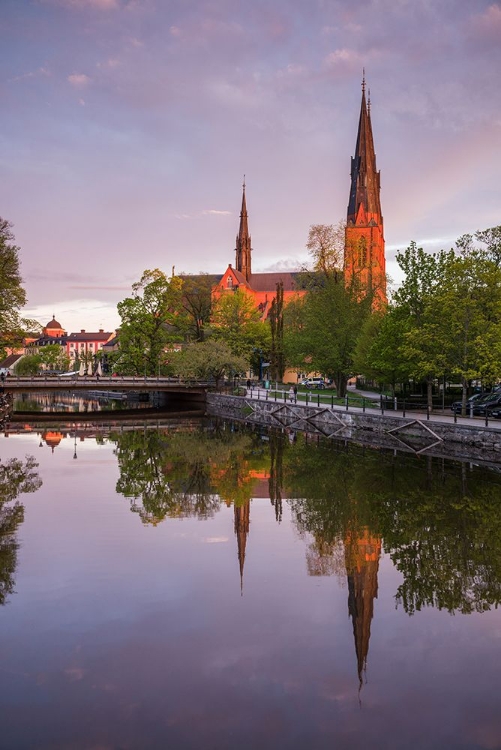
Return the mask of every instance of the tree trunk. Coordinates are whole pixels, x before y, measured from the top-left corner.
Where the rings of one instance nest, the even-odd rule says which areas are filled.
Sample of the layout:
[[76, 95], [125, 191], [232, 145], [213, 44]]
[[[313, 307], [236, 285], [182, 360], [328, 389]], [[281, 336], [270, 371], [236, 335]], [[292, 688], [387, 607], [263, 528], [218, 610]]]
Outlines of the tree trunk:
[[430, 375], [427, 379], [427, 405], [431, 413], [432, 409], [433, 411], [432, 389], [433, 383], [433, 379]]
[[347, 392], [347, 386], [348, 378], [346, 374], [338, 371], [336, 379], [336, 383], [337, 397], [341, 398], [345, 396]]

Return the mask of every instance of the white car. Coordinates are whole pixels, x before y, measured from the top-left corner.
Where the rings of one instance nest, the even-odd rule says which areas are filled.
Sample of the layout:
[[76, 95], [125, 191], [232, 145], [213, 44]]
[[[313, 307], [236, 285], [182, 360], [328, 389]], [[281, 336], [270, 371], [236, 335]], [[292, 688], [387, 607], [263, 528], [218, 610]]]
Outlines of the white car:
[[304, 379], [301, 384], [307, 388], [311, 388], [324, 389], [325, 387], [325, 380], [321, 377], [313, 377]]

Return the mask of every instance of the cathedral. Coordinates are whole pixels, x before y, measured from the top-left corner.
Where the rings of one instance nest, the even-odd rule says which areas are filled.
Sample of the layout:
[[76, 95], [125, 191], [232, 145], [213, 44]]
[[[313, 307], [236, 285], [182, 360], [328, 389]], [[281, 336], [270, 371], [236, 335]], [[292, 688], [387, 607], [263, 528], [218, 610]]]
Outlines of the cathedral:
[[278, 284], [282, 283], [284, 304], [297, 294], [303, 294], [301, 272], [252, 273], [252, 257], [251, 236], [249, 232], [244, 181], [243, 189], [239, 231], [236, 238], [235, 265], [229, 264], [225, 272], [213, 289], [213, 296], [216, 300], [225, 292], [239, 289], [252, 296], [263, 320], [267, 319], [273, 300], [276, 296]]
[[[362, 82], [362, 98], [355, 152], [351, 160], [351, 184], [346, 221], [344, 257], [344, 268], [345, 282], [350, 283], [355, 277], [362, 288], [374, 295], [375, 307], [386, 303], [385, 247], [380, 197], [380, 174], [377, 170], [371, 119], [370, 96], [366, 99], [365, 76]], [[245, 185], [244, 180], [239, 231], [236, 238], [235, 265], [229, 264], [225, 272], [217, 281], [213, 289], [214, 300], [229, 291], [239, 289], [252, 296], [263, 320], [267, 318], [277, 291], [277, 285], [282, 283], [284, 304], [293, 297], [305, 293], [301, 272], [253, 273], [251, 237], [249, 232]]]

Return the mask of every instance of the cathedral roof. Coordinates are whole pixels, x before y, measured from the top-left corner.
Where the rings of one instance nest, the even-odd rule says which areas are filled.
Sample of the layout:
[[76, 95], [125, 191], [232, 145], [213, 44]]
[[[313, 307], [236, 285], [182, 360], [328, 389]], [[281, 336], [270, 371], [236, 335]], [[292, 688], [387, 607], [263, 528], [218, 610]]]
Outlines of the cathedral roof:
[[301, 288], [300, 278], [301, 272], [271, 272], [269, 273], [257, 273], [251, 274], [249, 281], [249, 285], [254, 291], [261, 292], [270, 291], [276, 293], [276, 285], [282, 281], [284, 291], [294, 291]]

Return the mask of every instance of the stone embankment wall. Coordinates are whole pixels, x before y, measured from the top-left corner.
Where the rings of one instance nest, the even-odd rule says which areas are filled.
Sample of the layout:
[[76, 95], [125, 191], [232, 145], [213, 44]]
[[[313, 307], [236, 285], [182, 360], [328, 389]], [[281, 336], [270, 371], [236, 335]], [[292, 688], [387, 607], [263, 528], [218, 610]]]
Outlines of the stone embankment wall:
[[468, 458], [489, 463], [501, 463], [501, 430], [494, 428], [456, 424], [449, 422], [418, 420], [413, 417], [403, 417], [334, 409], [327, 407], [315, 407], [289, 403], [282, 403], [209, 393], [207, 397], [207, 407], [210, 414], [232, 419], [243, 420], [250, 423], [293, 430], [297, 430], [337, 439], [351, 439], [367, 445], [404, 450], [413, 453], [423, 453], [460, 458]]

